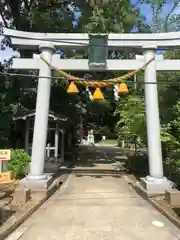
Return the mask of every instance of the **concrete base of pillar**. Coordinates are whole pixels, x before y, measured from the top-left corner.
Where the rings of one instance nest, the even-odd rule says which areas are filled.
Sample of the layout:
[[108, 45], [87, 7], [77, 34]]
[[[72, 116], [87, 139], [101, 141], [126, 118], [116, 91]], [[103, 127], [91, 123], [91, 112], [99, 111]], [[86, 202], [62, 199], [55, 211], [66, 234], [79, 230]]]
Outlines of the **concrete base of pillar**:
[[13, 194], [13, 202], [16, 204], [25, 204], [29, 201], [31, 197], [31, 193], [30, 189], [28, 189], [20, 186], [16, 188]]
[[171, 185], [167, 178], [164, 177], [159, 179], [150, 177], [150, 176], [145, 177], [147, 178], [141, 178], [139, 185], [139, 186], [147, 195], [148, 196], [152, 196], [161, 195], [165, 194], [166, 190], [170, 189], [171, 187]]
[[46, 191], [52, 183], [53, 181], [53, 177], [51, 176], [46, 176], [48, 177], [42, 179], [38, 179], [34, 178], [36, 179], [31, 178], [29, 179], [28, 177], [24, 178], [21, 180], [19, 182], [20, 185], [33, 191], [34, 190], [40, 191], [42, 190]]

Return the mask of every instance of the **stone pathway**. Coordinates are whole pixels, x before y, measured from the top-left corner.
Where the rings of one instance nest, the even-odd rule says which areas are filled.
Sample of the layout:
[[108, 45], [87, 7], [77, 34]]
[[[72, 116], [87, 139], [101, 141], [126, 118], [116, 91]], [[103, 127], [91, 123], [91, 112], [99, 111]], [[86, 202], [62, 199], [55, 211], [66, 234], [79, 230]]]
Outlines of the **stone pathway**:
[[147, 202], [140, 197], [127, 183], [123, 178], [91, 176], [82, 176], [70, 175], [67, 181], [63, 184], [62, 188], [58, 191], [27, 220], [10, 236], [5, 240], [60, 240], [58, 239], [67, 240], [151, 240], [155, 239], [160, 240], [176, 240], [180, 239], [180, 231]]

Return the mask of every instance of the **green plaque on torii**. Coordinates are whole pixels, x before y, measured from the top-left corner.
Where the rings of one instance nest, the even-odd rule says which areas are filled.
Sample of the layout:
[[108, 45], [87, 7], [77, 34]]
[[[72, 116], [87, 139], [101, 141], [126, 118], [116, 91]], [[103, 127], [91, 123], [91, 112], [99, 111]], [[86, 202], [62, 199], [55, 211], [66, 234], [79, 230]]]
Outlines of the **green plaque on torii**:
[[89, 34], [89, 68], [92, 70], [105, 70], [107, 67], [108, 46], [108, 34]]

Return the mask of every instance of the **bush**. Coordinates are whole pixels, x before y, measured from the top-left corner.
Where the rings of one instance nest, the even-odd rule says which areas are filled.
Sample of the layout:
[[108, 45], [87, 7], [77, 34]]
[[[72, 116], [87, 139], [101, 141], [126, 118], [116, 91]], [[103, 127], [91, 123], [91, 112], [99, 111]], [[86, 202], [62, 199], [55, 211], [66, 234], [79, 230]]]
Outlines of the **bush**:
[[130, 156], [128, 156], [127, 163], [126, 161], [125, 167], [129, 172], [134, 174], [138, 177], [139, 176], [143, 177], [147, 175], [148, 175], [149, 170], [148, 161], [148, 156], [145, 154], [138, 152], [136, 152], [136, 153]]
[[28, 166], [30, 162], [30, 156], [22, 149], [13, 149], [11, 152], [11, 159], [8, 163], [8, 170], [12, 171], [13, 173], [13, 177], [17, 179], [21, 178], [25, 175], [25, 171]]

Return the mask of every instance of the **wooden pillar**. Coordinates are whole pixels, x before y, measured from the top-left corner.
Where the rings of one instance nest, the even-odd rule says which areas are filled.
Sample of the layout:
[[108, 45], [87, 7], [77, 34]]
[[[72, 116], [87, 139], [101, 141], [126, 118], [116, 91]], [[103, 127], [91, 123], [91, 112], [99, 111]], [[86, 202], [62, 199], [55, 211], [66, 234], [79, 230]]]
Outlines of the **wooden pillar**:
[[58, 158], [58, 154], [59, 140], [59, 123], [57, 120], [56, 122], [55, 137], [55, 145], [54, 158], [57, 159]]
[[61, 163], [65, 162], [64, 161], [64, 130], [61, 130]]
[[27, 117], [26, 120], [25, 135], [25, 150], [28, 154], [28, 152], [29, 148], [28, 150], [29, 146], [29, 138], [30, 124], [30, 118]]

